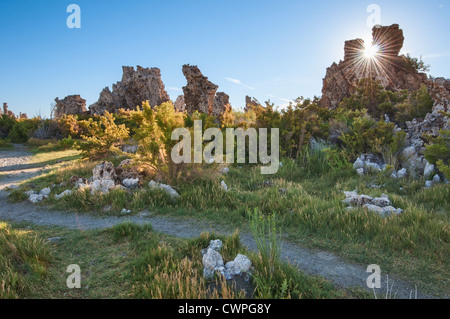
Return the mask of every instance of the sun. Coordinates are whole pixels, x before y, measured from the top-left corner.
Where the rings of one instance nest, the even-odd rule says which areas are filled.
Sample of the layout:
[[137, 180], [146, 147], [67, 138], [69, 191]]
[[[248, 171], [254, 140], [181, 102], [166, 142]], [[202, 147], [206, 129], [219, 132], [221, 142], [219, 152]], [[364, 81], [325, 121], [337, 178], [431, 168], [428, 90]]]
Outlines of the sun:
[[371, 59], [375, 58], [378, 54], [380, 49], [379, 48], [377, 45], [367, 45], [364, 50], [363, 53], [365, 58], [370, 59]]

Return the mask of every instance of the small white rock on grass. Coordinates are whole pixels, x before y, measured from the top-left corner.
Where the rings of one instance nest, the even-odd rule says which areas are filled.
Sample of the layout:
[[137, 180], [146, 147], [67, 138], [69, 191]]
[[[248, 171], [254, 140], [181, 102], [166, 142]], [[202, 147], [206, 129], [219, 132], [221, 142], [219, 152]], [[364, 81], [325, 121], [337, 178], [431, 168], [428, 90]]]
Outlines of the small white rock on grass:
[[131, 210], [128, 210], [124, 208], [121, 212], [121, 215], [126, 215], [131, 214]]
[[181, 196], [174, 188], [169, 185], [158, 183], [152, 180], [149, 184], [149, 186], [152, 190], [153, 189], [155, 188], [164, 190], [165, 192], [169, 194], [171, 198], [180, 198]]
[[221, 186], [224, 191], [227, 192], [228, 192], [228, 187], [225, 182], [225, 181], [222, 180], [221, 182]]
[[60, 199], [66, 196], [69, 196], [73, 194], [73, 191], [71, 190], [67, 190], [58, 195], [55, 195], [55, 199], [59, 200]]
[[48, 196], [50, 195], [51, 191], [51, 189], [49, 188], [45, 188], [41, 190], [39, 194], [39, 195]]
[[135, 188], [139, 186], [139, 179], [137, 178], [135, 179], [124, 179], [122, 183], [126, 188]]

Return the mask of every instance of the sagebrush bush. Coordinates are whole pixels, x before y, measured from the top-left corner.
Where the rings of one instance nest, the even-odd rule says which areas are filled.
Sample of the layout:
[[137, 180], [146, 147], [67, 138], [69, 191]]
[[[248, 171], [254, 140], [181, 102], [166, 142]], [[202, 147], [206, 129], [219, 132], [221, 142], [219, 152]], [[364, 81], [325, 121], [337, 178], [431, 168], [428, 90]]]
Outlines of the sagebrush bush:
[[431, 163], [437, 165], [438, 169], [442, 172], [446, 179], [450, 179], [450, 130], [441, 130], [439, 136], [434, 138], [430, 138], [430, 144], [426, 145], [425, 158]]
[[97, 159], [104, 158], [112, 154], [120, 153], [120, 149], [119, 147], [125, 140], [129, 138], [129, 130], [123, 125], [116, 125], [113, 114], [106, 111], [104, 115], [99, 117], [97, 121], [92, 118], [81, 121], [82, 125], [86, 128], [87, 133], [81, 135], [83, 141], [77, 143], [77, 147], [81, 152], [82, 158]]
[[[189, 121], [195, 120], [195, 114], [187, 119], [184, 113], [176, 112], [172, 103], [170, 102], [151, 108], [147, 101], [142, 104], [142, 111], [138, 110], [133, 113], [132, 117], [134, 122], [139, 125], [133, 138], [137, 142], [139, 146], [135, 159], [138, 164], [142, 166], [149, 166], [161, 180], [170, 183], [177, 183], [191, 181], [197, 179], [209, 179], [218, 176], [216, 166], [205, 164], [174, 163], [171, 157], [172, 150], [178, 141], [172, 140], [172, 134], [175, 129], [184, 127], [190, 125]], [[213, 124], [212, 117], [205, 115], [200, 115], [200, 119], [204, 120], [203, 130]], [[193, 136], [193, 128], [191, 127], [191, 136]]]

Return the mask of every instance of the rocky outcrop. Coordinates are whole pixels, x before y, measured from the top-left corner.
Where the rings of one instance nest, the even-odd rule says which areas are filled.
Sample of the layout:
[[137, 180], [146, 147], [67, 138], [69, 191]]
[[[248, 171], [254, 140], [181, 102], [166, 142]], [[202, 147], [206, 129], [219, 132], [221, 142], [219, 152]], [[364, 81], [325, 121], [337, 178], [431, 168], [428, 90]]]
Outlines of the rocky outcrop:
[[185, 102], [184, 95], [180, 95], [176, 100], [174, 103], [175, 110], [179, 112], [184, 112], [186, 110], [186, 106]]
[[362, 39], [358, 39], [347, 41], [344, 48], [344, 60], [339, 62], [339, 64], [334, 63], [327, 71], [323, 83], [321, 106], [332, 109], [336, 108], [343, 99], [350, 96], [355, 92], [356, 86], [362, 79], [372, 79], [379, 82], [385, 88], [391, 90], [417, 90], [424, 84], [428, 84], [428, 80], [426, 74], [417, 72], [417, 70], [407, 67], [406, 57], [398, 55], [403, 45], [404, 39], [403, 32], [397, 24], [389, 26], [379, 26], [373, 28], [373, 45], [377, 47], [378, 51], [376, 57], [370, 58], [364, 56], [364, 49], [366, 45]]
[[211, 240], [210, 244], [207, 248], [202, 250], [202, 262], [204, 267], [203, 272], [205, 279], [209, 280], [213, 279], [215, 273], [218, 273], [223, 276], [227, 280], [232, 280], [234, 277], [241, 276], [247, 281], [249, 280], [253, 267], [252, 263], [248, 257], [244, 255], [238, 254], [235, 259], [224, 264], [224, 261], [220, 251], [223, 246], [222, 240]]
[[65, 115], [76, 115], [81, 114], [87, 111], [86, 106], [86, 100], [82, 99], [80, 95], [70, 95], [61, 100], [58, 98], [55, 99], [56, 104], [54, 110], [54, 114], [55, 118], [59, 118]]
[[363, 208], [368, 210], [368, 211], [376, 213], [383, 217], [387, 217], [393, 215], [399, 215], [403, 213], [403, 210], [399, 208], [394, 208], [388, 196], [383, 194], [379, 197], [373, 197], [366, 195], [358, 195], [357, 190], [352, 192], [344, 192], [346, 199], [342, 202], [347, 205], [348, 205], [347, 210], [348, 211], [359, 208]]
[[229, 96], [226, 94], [221, 92], [216, 94], [218, 86], [213, 83], [205, 76], [201, 72], [197, 66], [185, 65], [183, 67], [183, 73], [187, 80], [187, 85], [183, 87], [185, 104], [187, 112], [191, 114], [197, 111], [214, 116], [220, 116], [227, 110], [231, 109], [231, 105], [229, 103]]
[[446, 130], [450, 129], [449, 118], [443, 115], [436, 110], [426, 115], [425, 119], [415, 119], [412, 121], [406, 122], [408, 135], [407, 134], [408, 144], [414, 146], [418, 152], [422, 153], [424, 149], [425, 142], [424, 137], [425, 134], [435, 137], [439, 136], [439, 131], [443, 129]]
[[161, 77], [160, 69], [156, 68], [143, 68], [138, 65], [136, 70], [132, 67], [124, 66], [122, 80], [113, 85], [112, 92], [107, 86], [101, 93], [98, 101], [89, 107], [91, 114], [102, 114], [106, 111], [112, 113], [116, 112], [120, 109], [129, 109], [134, 110], [136, 107], [141, 105], [143, 101], [149, 101], [150, 106], [154, 107], [170, 100]]
[[245, 101], [245, 112], [247, 112], [252, 109], [257, 107], [261, 105], [255, 100], [256, 99], [249, 97], [251, 96], [246, 96]]
[[8, 105], [7, 103], [3, 103], [3, 110], [2, 114], [6, 115], [12, 118], [16, 117], [15, 116], [15, 115], [12, 111], [8, 110]]
[[450, 79], [446, 79], [441, 77], [440, 78], [430, 79], [428, 82], [428, 90], [432, 98], [435, 102], [433, 109], [433, 111], [439, 111], [450, 112]]
[[222, 92], [218, 92], [215, 97], [213, 102], [213, 106], [212, 115], [217, 117], [231, 110], [231, 106], [229, 102], [229, 95], [226, 94]]

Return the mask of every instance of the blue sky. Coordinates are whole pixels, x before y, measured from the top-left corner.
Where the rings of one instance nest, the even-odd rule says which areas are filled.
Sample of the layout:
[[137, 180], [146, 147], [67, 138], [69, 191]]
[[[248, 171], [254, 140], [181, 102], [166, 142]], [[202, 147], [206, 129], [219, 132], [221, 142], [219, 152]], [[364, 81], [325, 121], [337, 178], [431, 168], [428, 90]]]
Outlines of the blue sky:
[[[367, 26], [367, 6], [373, 3], [381, 8], [381, 25], [400, 24], [406, 38], [403, 51], [418, 57], [423, 56], [426, 63], [431, 65], [431, 75], [450, 78], [450, 42], [447, 37], [450, 30], [450, 0], [406, 1], [357, 1], [241, 0], [132, 0], [128, 1], [72, 0], [49, 0], [41, 1], [1, 0], [0, 5], [0, 102], [7, 102], [14, 113], [24, 112], [31, 116], [39, 114], [48, 116], [53, 99], [79, 93], [90, 105], [96, 101], [101, 90], [121, 79], [122, 65], [160, 68], [167, 91], [172, 99], [176, 99], [186, 82], [181, 70], [182, 65], [187, 63], [198, 65], [204, 74], [230, 96], [233, 107], [243, 108], [245, 95], [250, 95], [261, 101], [270, 99], [278, 105], [283, 105], [299, 96], [312, 97], [321, 93], [322, 81], [327, 67], [343, 58], [344, 41], [358, 37], [367, 38], [372, 33]], [[66, 24], [67, 6], [73, 3], [81, 7], [81, 29], [69, 29]]]

